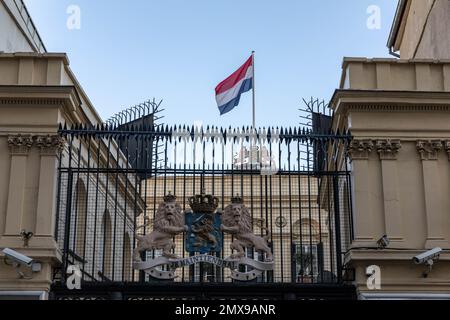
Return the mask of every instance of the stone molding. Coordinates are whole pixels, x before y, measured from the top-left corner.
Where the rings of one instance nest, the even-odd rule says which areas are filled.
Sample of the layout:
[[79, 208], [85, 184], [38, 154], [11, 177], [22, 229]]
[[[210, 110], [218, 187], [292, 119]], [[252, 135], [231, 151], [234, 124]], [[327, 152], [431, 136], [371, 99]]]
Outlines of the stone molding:
[[35, 137], [35, 142], [36, 146], [40, 149], [42, 155], [54, 155], [58, 153], [63, 150], [65, 144], [65, 140], [60, 136], [56, 135], [52, 135], [48, 134], [50, 135], [40, 135]]
[[30, 135], [23, 135], [19, 134], [19, 135], [8, 136], [7, 140], [11, 155], [27, 155], [29, 151], [33, 144], [33, 137]]
[[445, 142], [444, 140], [444, 147], [446, 152], [447, 152], [449, 160], [450, 162], [450, 140], [446, 140]]
[[[375, 148], [378, 153], [381, 160], [396, 160], [399, 151], [402, 147], [401, 141], [398, 139], [380, 139], [376, 140], [366, 139], [353, 139], [348, 146], [348, 154], [351, 160], [368, 160], [370, 154]], [[448, 155], [449, 160], [450, 162], [450, 140], [440, 141], [442, 140], [416, 140], [416, 147], [422, 161], [426, 161], [437, 160], [440, 151], [444, 149]]]
[[351, 141], [348, 148], [348, 153], [351, 159], [354, 160], [367, 160], [374, 147], [372, 140], [357, 140], [357, 139]]
[[65, 140], [58, 135], [33, 135], [29, 134], [25, 135], [20, 134], [16, 135], [9, 135], [7, 141], [8, 139], [8, 145], [10, 149], [11, 155], [27, 155], [30, 149], [34, 146], [40, 149], [41, 155], [55, 155], [59, 152], [64, 148]]
[[432, 160], [437, 160], [439, 151], [443, 148], [442, 142], [439, 140], [427, 140], [429, 141], [422, 140], [418, 140], [416, 146], [421, 158], [421, 160], [425, 161]]
[[398, 152], [401, 148], [401, 144], [400, 140], [396, 140], [386, 139], [384, 140], [377, 140], [376, 143], [376, 148], [381, 160], [396, 160]]

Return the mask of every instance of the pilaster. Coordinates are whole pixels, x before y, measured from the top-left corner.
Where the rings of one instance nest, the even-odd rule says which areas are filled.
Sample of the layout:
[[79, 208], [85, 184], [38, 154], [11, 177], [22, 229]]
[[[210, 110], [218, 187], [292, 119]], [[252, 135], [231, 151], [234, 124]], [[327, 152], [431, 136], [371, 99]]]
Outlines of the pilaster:
[[443, 147], [442, 141], [436, 140], [418, 140], [416, 146], [422, 161], [424, 188], [425, 206], [427, 225], [427, 235], [425, 245], [426, 248], [433, 248], [438, 246], [443, 247], [448, 247], [448, 242], [445, 238], [445, 231], [443, 222], [445, 213], [443, 209], [442, 190], [439, 182], [440, 180], [440, 176], [438, 168], [438, 153]]
[[401, 214], [398, 177], [397, 155], [401, 147], [401, 143], [400, 140], [392, 140], [389, 139], [385, 140], [376, 140], [376, 148], [380, 158], [381, 164], [383, 193], [384, 213], [385, 228], [387, 236], [389, 237], [391, 241], [403, 241], [403, 222]]

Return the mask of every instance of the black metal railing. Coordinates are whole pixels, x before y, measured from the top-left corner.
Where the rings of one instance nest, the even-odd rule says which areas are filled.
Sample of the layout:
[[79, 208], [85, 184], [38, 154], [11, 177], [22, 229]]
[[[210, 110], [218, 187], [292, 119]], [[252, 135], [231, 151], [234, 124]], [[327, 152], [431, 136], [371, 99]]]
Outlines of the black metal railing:
[[[95, 126], [60, 127], [60, 134], [67, 140], [67, 146], [60, 154], [56, 238], [63, 253], [63, 265], [55, 277], [55, 283], [64, 283], [67, 268], [72, 265], [79, 265], [84, 283], [134, 283], [159, 282], [147, 274], [132, 269], [133, 253], [136, 246], [136, 234], [145, 235], [151, 233], [156, 212], [165, 195], [175, 195], [180, 206], [185, 210], [189, 209], [188, 198], [202, 192], [218, 197], [220, 210], [224, 209], [235, 195], [242, 197], [251, 214], [253, 231], [256, 235], [269, 236], [268, 241], [274, 256], [274, 268], [255, 279], [254, 283], [326, 284], [343, 284], [343, 254], [352, 239], [351, 182], [345, 159], [336, 156], [338, 145], [343, 151], [352, 138], [348, 133], [315, 133], [311, 130], [296, 128], [235, 128], [164, 126], [109, 123]], [[223, 283], [232, 281], [228, 270], [216, 266], [201, 263], [178, 269], [174, 283]], [[184, 239], [182, 234], [174, 236], [173, 253], [184, 258], [193, 254], [186, 252]], [[231, 235], [224, 235], [223, 246], [217, 256], [224, 259], [232, 253], [230, 247]], [[261, 255], [249, 247], [246, 252], [247, 256], [260, 261]], [[157, 249], [146, 253], [144, 259], [153, 258], [161, 254]], [[309, 166], [312, 159], [320, 164]]]

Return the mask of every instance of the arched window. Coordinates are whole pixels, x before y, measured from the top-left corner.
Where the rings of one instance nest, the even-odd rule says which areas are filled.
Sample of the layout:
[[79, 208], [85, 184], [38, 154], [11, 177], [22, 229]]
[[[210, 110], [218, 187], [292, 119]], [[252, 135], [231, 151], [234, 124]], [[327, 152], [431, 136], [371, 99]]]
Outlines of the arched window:
[[103, 245], [103, 260], [102, 271], [103, 275], [110, 278], [112, 274], [111, 266], [112, 268], [112, 233], [111, 218], [108, 210], [105, 210], [103, 217], [102, 225]]
[[123, 281], [131, 281], [132, 279], [132, 270], [131, 266], [132, 262], [132, 256], [131, 249], [132, 251], [130, 237], [128, 233], [126, 233], [124, 239], [124, 247], [123, 268]]
[[79, 178], [76, 185], [76, 198], [74, 210], [75, 230], [75, 237], [74, 250], [77, 256], [85, 259], [85, 250], [86, 230], [87, 208], [87, 193], [86, 188], [84, 182]]
[[303, 218], [303, 219], [298, 220], [294, 223], [293, 228], [293, 235], [294, 239], [300, 240], [300, 236], [302, 238], [302, 242], [310, 242], [314, 243], [319, 241], [320, 235], [320, 227], [318, 222], [314, 219]]

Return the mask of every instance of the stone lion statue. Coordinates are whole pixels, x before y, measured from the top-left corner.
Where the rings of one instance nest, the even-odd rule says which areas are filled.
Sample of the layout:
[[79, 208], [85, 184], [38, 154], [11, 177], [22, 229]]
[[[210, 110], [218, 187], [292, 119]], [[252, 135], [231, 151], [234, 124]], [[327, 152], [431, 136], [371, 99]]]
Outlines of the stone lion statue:
[[175, 259], [179, 257], [169, 252], [176, 247], [173, 241], [174, 236], [188, 230], [187, 226], [184, 225], [184, 213], [180, 205], [176, 201], [176, 197], [170, 195], [165, 197], [164, 202], [160, 204], [156, 212], [153, 226], [153, 230], [150, 234], [143, 236], [136, 235], [137, 242], [137, 246], [134, 252], [134, 261], [141, 262], [140, 254], [145, 251], [152, 250], [163, 250], [162, 255], [167, 258], [171, 258]]
[[[252, 247], [259, 251], [265, 252], [265, 261], [269, 262], [273, 260], [273, 255], [268, 245], [267, 241], [270, 236], [269, 232], [265, 237], [261, 237], [254, 234], [253, 235], [251, 222], [252, 220], [251, 215], [247, 207], [239, 200], [231, 200], [234, 202], [226, 207], [223, 212], [221, 230], [234, 236], [234, 240], [230, 246], [231, 250], [236, 250], [237, 254], [232, 254], [229, 258], [238, 259], [245, 257], [245, 248]], [[267, 228], [262, 228], [267, 231]]]

